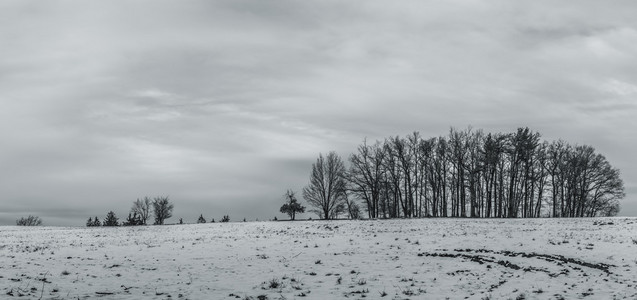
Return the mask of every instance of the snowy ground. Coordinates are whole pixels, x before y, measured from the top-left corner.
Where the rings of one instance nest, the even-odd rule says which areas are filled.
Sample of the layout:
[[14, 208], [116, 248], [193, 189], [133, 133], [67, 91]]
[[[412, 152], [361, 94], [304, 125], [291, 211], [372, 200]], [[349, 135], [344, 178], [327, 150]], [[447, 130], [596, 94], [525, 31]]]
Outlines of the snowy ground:
[[0, 298], [24, 297], [31, 299], [239, 299], [485, 299], [637, 299], [637, 218], [613, 218], [608, 219], [551, 219], [515, 220], [425, 219], [417, 220], [265, 222], [110, 228], [0, 227]]

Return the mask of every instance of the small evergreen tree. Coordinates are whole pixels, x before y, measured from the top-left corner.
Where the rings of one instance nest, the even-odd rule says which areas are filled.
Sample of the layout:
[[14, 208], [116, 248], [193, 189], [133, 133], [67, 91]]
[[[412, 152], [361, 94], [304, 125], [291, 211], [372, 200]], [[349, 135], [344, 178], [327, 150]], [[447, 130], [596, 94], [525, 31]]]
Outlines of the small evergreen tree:
[[89, 218], [86, 223], [87, 228], [88, 227], [90, 227], [94, 226], [94, 224], [92, 218], [93, 217], [89, 217]]
[[98, 227], [102, 225], [101, 222], [97, 216], [94, 218], [93, 225], [93, 226]]
[[284, 196], [287, 202], [280, 208], [280, 212], [288, 214], [290, 216], [291, 220], [295, 220], [295, 215], [298, 213], [304, 213], [305, 211], [305, 207], [299, 204], [296, 198], [295, 194], [292, 190], [288, 190]]
[[206, 223], [206, 219], [204, 218], [202, 214], [201, 214], [198, 219], [197, 222], [198, 223]]
[[179, 224], [183, 224], [183, 220], [181, 217], [179, 220]]
[[210, 223], [215, 223], [215, 219], [213, 218]]
[[136, 226], [144, 224], [141, 218], [137, 213], [138, 212], [133, 212], [133, 214], [129, 213], [129, 214], [126, 221], [121, 225], [126, 226]]
[[113, 211], [109, 211], [104, 221], [103, 226], [119, 226], [119, 224], [118, 219]]
[[224, 215], [220, 222], [229, 222], [230, 220], [229, 215]]

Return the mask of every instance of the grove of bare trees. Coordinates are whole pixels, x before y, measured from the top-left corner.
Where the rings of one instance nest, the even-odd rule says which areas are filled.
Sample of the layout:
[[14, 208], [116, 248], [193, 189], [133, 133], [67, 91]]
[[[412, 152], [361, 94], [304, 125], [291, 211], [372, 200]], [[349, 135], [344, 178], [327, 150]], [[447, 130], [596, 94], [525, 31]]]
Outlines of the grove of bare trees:
[[[585, 145], [570, 145], [563, 141], [541, 141], [540, 134], [527, 128], [520, 128], [514, 133], [488, 133], [470, 128], [459, 130], [452, 128], [447, 136], [425, 139], [415, 132], [405, 137], [392, 137], [370, 144], [365, 140], [349, 158], [349, 169], [345, 170], [344, 164], [333, 151], [325, 159], [321, 155], [313, 166], [309, 184], [303, 191], [304, 198], [326, 219], [330, 218], [340, 203], [355, 204], [354, 199], [360, 201], [369, 218], [456, 217], [528, 218], [545, 217], [580, 217], [613, 216], [619, 212], [619, 200], [625, 196], [623, 183], [618, 169], [613, 167], [602, 154], [597, 153], [593, 147]], [[348, 199], [345, 190], [352, 199]]]

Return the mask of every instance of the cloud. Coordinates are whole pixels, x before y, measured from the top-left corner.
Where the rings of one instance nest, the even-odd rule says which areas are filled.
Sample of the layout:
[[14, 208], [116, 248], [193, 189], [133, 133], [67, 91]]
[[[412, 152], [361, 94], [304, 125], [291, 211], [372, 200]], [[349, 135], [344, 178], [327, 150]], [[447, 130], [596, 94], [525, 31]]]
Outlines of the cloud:
[[[319, 152], [337, 151], [346, 157], [366, 137], [372, 140], [419, 131], [426, 137], [446, 135], [450, 126], [463, 127], [469, 125], [489, 131], [511, 131], [525, 125], [541, 132], [545, 138], [592, 144], [622, 170], [628, 189], [637, 185], [637, 170], [631, 166], [632, 149], [637, 145], [632, 132], [637, 73], [634, 45], [637, 37], [632, 1], [616, 5], [591, 1], [580, 2], [576, 11], [568, 4], [541, 1], [530, 3], [470, 1], [455, 2], [409, 1], [388, 5], [384, 0], [350, 4], [340, 1], [278, 1], [265, 3], [261, 1], [117, 2], [49, 2], [11, 1], [0, 3], [0, 41], [0, 92], [4, 105], [0, 113], [0, 135], [3, 139], [3, 204], [10, 203], [14, 212], [41, 206], [53, 218], [60, 218], [54, 207], [74, 207], [77, 215], [105, 214], [110, 208], [124, 215], [137, 196], [171, 194], [180, 213], [197, 215], [198, 210], [236, 212], [251, 217], [274, 215], [285, 188], [299, 189], [306, 183], [309, 167]], [[634, 203], [634, 193], [628, 192], [627, 203]], [[84, 223], [76, 216], [73, 225]]]

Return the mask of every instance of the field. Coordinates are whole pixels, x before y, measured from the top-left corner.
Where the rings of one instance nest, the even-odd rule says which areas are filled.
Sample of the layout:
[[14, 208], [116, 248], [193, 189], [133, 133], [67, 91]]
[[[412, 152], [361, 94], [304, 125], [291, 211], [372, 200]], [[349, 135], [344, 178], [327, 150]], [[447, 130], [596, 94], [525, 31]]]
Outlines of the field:
[[602, 219], [525, 219], [511, 220], [489, 219], [427, 219], [405, 220], [260, 222], [111, 228], [0, 227], [0, 298], [59, 299], [362, 299], [637, 299], [637, 218], [606, 218]]

